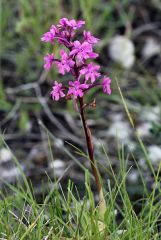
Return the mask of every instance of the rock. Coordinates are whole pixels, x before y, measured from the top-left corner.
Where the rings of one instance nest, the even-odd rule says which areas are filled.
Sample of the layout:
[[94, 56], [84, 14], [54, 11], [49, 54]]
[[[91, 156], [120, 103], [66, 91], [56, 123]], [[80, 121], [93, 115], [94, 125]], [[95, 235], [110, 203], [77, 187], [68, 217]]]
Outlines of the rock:
[[128, 139], [127, 145], [128, 149], [132, 152], [133, 151], [137, 148], [137, 146], [136, 142], [129, 140]]
[[137, 182], [137, 181], [139, 177], [139, 175], [138, 170], [133, 170], [129, 173], [128, 178], [128, 180], [133, 183]]
[[61, 139], [57, 138], [56, 138], [54, 142], [54, 145], [59, 148], [62, 148], [64, 145], [63, 141]]
[[54, 174], [58, 176], [60, 176], [62, 173], [63, 175], [63, 173], [65, 169], [65, 163], [62, 161], [58, 159], [56, 159], [50, 163], [50, 167], [54, 169]]
[[147, 122], [145, 122], [141, 124], [135, 129], [137, 129], [137, 133], [138, 133], [140, 137], [146, 137], [150, 135], [151, 123]]
[[6, 148], [2, 148], [1, 150], [0, 148], [0, 163], [9, 162], [7, 161], [11, 160], [12, 156], [11, 152]]
[[109, 136], [116, 137], [124, 143], [128, 143], [131, 133], [131, 129], [129, 123], [122, 120], [120, 121], [116, 121], [112, 123], [107, 133]]
[[18, 167], [14, 167], [9, 169], [4, 169], [2, 168], [0, 172], [0, 174], [1, 178], [6, 180], [7, 181], [12, 181], [16, 179], [21, 175], [20, 169]]
[[160, 147], [156, 145], [151, 145], [149, 148], [148, 146], [149, 158], [154, 165], [158, 165], [161, 161], [161, 145]]
[[109, 52], [111, 59], [120, 64], [126, 69], [128, 69], [132, 67], [135, 61], [135, 54], [134, 56], [135, 48], [133, 42], [129, 39], [127, 37], [123, 36], [119, 35], [121, 36], [115, 36], [111, 41], [109, 47]]
[[161, 53], [161, 46], [158, 41], [153, 38], [148, 38], [147, 37], [146, 42], [142, 50], [142, 56], [147, 59], [157, 54]]
[[153, 122], [157, 123], [160, 119], [160, 110], [159, 106], [157, 106], [148, 108], [147, 107], [143, 108], [141, 114], [140, 118], [144, 123], [144, 121], [149, 122]]
[[139, 161], [139, 166], [144, 170], [148, 170], [148, 166], [144, 158], [141, 158]]

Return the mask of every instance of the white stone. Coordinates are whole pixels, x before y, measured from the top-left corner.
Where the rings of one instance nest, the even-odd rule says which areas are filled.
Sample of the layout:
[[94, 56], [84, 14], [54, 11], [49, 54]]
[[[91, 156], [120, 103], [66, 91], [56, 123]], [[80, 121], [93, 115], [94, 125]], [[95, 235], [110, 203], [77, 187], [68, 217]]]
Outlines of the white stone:
[[146, 137], [150, 135], [150, 133], [151, 123], [147, 122], [145, 122], [141, 124], [136, 128], [138, 133], [140, 137]]
[[120, 140], [125, 143], [127, 143], [130, 137], [131, 133], [131, 129], [129, 123], [124, 121], [116, 121], [112, 123], [108, 131], [108, 135], [114, 137], [116, 137]]
[[116, 233], [119, 235], [125, 234], [124, 233], [128, 230], [122, 229], [121, 230], [117, 230]]
[[157, 106], [148, 108], [147, 107], [142, 110], [140, 119], [147, 122], [158, 122], [160, 119], [160, 110], [159, 106]]
[[149, 58], [157, 54], [161, 53], [161, 45], [157, 42], [159, 41], [157, 41], [153, 38], [148, 38], [147, 37], [146, 42], [144, 46], [142, 52], [142, 56], [145, 58]]
[[147, 164], [144, 158], [141, 158], [139, 161], [139, 165], [142, 169], [147, 170], [148, 168]]
[[123, 115], [120, 113], [113, 113], [109, 116], [112, 121], [119, 121], [123, 119]]
[[135, 150], [137, 146], [136, 142], [128, 140], [127, 144], [128, 148], [130, 151], [134, 151]]
[[93, 141], [94, 145], [98, 148], [99, 148], [103, 149], [101, 148], [105, 145], [105, 141], [102, 139], [100, 139], [93, 137]]
[[58, 176], [61, 176], [59, 175], [63, 174], [65, 167], [65, 163], [62, 161], [58, 159], [53, 160], [50, 164], [50, 167], [54, 169], [54, 173]]
[[135, 56], [134, 51], [135, 53], [135, 48], [133, 43], [131, 40], [124, 36], [118, 35], [120, 36], [116, 36], [113, 38], [112, 39], [109, 46], [109, 52], [111, 59], [117, 62], [123, 66], [121, 67], [125, 67], [124, 68], [128, 69], [132, 67], [135, 61]]
[[56, 169], [57, 168], [61, 168], [65, 166], [64, 162], [58, 159], [52, 161], [50, 167], [51, 165], [51, 167]]
[[63, 147], [64, 144], [62, 140], [58, 138], [54, 140], [56, 141], [54, 142], [55, 146], [59, 148]]
[[161, 161], [161, 145], [160, 147], [156, 145], [151, 145], [149, 148], [148, 146], [149, 158], [154, 165], [158, 165]]
[[12, 156], [11, 152], [6, 148], [2, 148], [1, 150], [0, 148], [0, 162], [6, 162], [10, 160], [11, 160]]
[[129, 181], [134, 183], [137, 182], [139, 175], [138, 171], [137, 170], [133, 170], [129, 173], [128, 178]]
[[1, 169], [0, 176], [1, 174], [1, 178], [8, 180], [10, 180], [16, 178], [21, 175], [19, 168], [15, 167], [14, 167], [10, 169], [5, 170], [7, 169]]

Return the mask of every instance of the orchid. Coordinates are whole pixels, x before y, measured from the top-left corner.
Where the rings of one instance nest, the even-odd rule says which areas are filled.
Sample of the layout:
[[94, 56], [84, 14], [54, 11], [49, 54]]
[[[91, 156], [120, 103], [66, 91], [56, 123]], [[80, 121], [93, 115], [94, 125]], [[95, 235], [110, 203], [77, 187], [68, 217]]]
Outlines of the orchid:
[[44, 56], [44, 63], [45, 61], [44, 67], [47, 71], [48, 70], [52, 67], [54, 59], [54, 54], [48, 54]]
[[83, 32], [84, 40], [91, 44], [96, 44], [99, 40], [99, 39], [91, 35], [90, 31], [86, 31], [84, 30]]
[[55, 37], [57, 33], [58, 35], [58, 30], [56, 26], [52, 25], [49, 30], [48, 32], [44, 33], [42, 37], [41, 36], [41, 41], [48, 42], [53, 42], [53, 41]]
[[61, 51], [60, 49], [60, 52], [61, 60], [57, 62], [56, 63], [57, 67], [59, 71], [59, 74], [60, 72], [63, 76], [65, 73], [66, 72], [70, 72], [71, 68], [74, 66], [75, 62], [71, 59], [70, 58], [66, 52], [62, 49]]
[[91, 83], [94, 83], [97, 77], [98, 78], [101, 74], [97, 71], [101, 68], [100, 67], [99, 65], [94, 65], [93, 63], [89, 63], [87, 66], [83, 67], [80, 71], [80, 75], [85, 75], [85, 80], [88, 81], [86, 80], [91, 79]]
[[51, 32], [47, 32], [41, 37], [41, 41], [48, 42], [52, 42], [54, 39], [54, 34], [51, 33]]
[[51, 95], [53, 99], [53, 100], [57, 101], [61, 98], [65, 96], [65, 95], [62, 90], [62, 83], [57, 83], [59, 82], [55, 81], [52, 92], [51, 91]]
[[93, 36], [90, 32], [84, 30], [83, 35], [81, 40], [76, 38], [76, 30], [80, 29], [86, 22], [82, 20], [77, 21], [73, 19], [61, 18], [58, 25], [52, 25], [49, 30], [42, 36], [41, 41], [46, 42], [50, 42], [52, 45], [57, 40], [60, 45], [64, 47], [60, 51], [60, 58], [56, 59], [53, 54], [49, 54], [44, 57], [45, 62], [44, 67], [47, 71], [51, 68], [53, 64], [57, 67], [59, 73], [63, 75], [66, 73], [70, 73], [73, 79], [71, 79], [66, 85], [64, 82], [59, 83], [55, 80], [53, 88], [51, 92], [51, 96], [54, 101], [57, 101], [64, 97], [67, 100], [72, 98], [74, 105], [75, 109], [80, 112], [81, 117], [85, 134], [89, 158], [99, 195], [100, 201], [100, 210], [102, 213], [102, 209], [106, 210], [106, 206], [103, 194], [102, 188], [102, 184], [100, 180], [94, 157], [94, 152], [91, 132], [89, 127], [88, 127], [85, 115], [85, 108], [89, 106], [96, 107], [95, 100], [91, 103], [84, 103], [84, 98], [90, 89], [101, 86], [103, 88], [103, 92], [107, 94], [111, 94], [111, 79], [105, 75], [101, 81], [100, 66], [95, 64], [90, 60], [95, 59], [100, 55], [96, 54], [93, 49], [93, 45], [97, 43], [99, 39]]
[[111, 79], [110, 78], [105, 76], [103, 79], [103, 83], [102, 84], [103, 88], [103, 92], [106, 93], [111, 94], [111, 87], [110, 89]]
[[83, 90], [87, 89], [89, 86], [88, 84], [82, 84], [78, 81], [72, 82], [71, 80], [69, 83], [69, 89], [68, 94], [73, 94], [71, 95], [75, 96], [75, 98], [79, 97], [83, 97]]
[[99, 55], [93, 52], [91, 44], [89, 44], [89, 43], [85, 41], [82, 43], [81, 43], [77, 40], [78, 41], [74, 41], [72, 51], [70, 52], [70, 56], [76, 56], [79, 61], [82, 62], [83, 62], [83, 60], [91, 58], [95, 58]]

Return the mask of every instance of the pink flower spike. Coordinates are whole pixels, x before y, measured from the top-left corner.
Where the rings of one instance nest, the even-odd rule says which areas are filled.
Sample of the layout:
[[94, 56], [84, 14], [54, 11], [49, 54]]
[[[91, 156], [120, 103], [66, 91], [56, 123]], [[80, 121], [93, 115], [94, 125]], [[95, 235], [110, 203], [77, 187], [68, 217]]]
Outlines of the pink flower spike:
[[44, 65], [44, 69], [48, 70], [52, 67], [54, 59], [54, 54], [48, 54], [44, 56], [44, 60], [45, 64]]
[[63, 50], [60, 50], [61, 61], [60, 62], [56, 62], [57, 68], [58, 66], [59, 74], [60, 72], [63, 76], [65, 73], [66, 72], [70, 72], [71, 68], [74, 66], [75, 62], [71, 59], [70, 58], [66, 52], [62, 49]]
[[86, 80], [91, 79], [91, 83], [94, 83], [97, 77], [98, 78], [101, 74], [97, 71], [101, 68], [100, 67], [99, 65], [94, 65], [93, 63], [89, 63], [88, 65], [80, 70], [80, 75], [85, 75], [85, 80], [88, 81]]
[[69, 81], [69, 87], [68, 94], [72, 94], [74, 98], [81, 97], [83, 96], [84, 92], [83, 90], [87, 89], [89, 86], [88, 84], [82, 84], [78, 81], [74, 81], [76, 82]]
[[102, 84], [103, 88], [103, 92], [109, 94], [110, 95], [112, 91], [111, 90], [110, 86], [111, 82], [111, 79], [108, 77], [104, 76]]
[[51, 93], [52, 99], [56, 101], [57, 101], [61, 98], [65, 96], [65, 95], [62, 90], [62, 84], [57, 82], [58, 81], [55, 81], [52, 92]]
[[84, 37], [84, 40], [91, 44], [96, 44], [99, 40], [100, 39], [93, 37], [95, 36], [92, 36], [90, 31], [85, 31], [84, 29], [83, 33]]

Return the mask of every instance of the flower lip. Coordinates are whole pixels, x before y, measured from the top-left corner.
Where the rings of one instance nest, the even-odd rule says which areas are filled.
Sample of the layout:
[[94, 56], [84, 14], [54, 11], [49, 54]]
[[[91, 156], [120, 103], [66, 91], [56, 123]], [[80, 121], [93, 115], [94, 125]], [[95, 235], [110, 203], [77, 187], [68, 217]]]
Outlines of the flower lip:
[[45, 32], [41, 38], [41, 41], [46, 42], [52, 42], [54, 39], [55, 34], [54, 36], [54, 34], [50, 32], [46, 32], [46, 34]]
[[90, 78], [91, 79], [91, 83], [94, 83], [97, 77], [98, 78], [101, 74], [97, 71], [101, 68], [100, 67], [99, 65], [92, 64], [94, 63], [89, 63], [87, 66], [83, 67], [80, 71], [80, 76], [85, 75], [85, 79], [87, 82]]
[[109, 94], [110, 95], [112, 91], [110, 86], [111, 82], [111, 79], [108, 77], [104, 76], [102, 84], [103, 90], [103, 92]]
[[94, 53], [92, 48], [91, 44], [90, 44], [86, 41], [85, 41], [82, 43], [81, 43], [77, 40], [75, 41], [74, 42], [72, 48], [72, 49], [69, 55], [72, 56], [77, 56], [77, 57], [80, 62], [84, 62], [82, 61], [90, 58], [95, 58], [99, 55], [95, 53]]
[[90, 86], [87, 84], [81, 84], [78, 80], [76, 81], [69, 81], [69, 88], [68, 93], [69, 95], [72, 94], [74, 98], [81, 97], [84, 95], [84, 90], [85, 90]]
[[54, 54], [48, 54], [44, 56], [44, 63], [45, 61], [44, 68], [47, 70], [49, 70], [52, 66], [54, 62]]
[[59, 83], [56, 81], [55, 80], [52, 92], [50, 93], [53, 99], [53, 100], [57, 101], [61, 98], [65, 96], [64, 92], [62, 90], [62, 83]]
[[61, 58], [59, 62], [56, 62], [57, 67], [60, 74], [61, 73], [63, 76], [65, 73], [66, 72], [70, 72], [75, 63], [70, 57], [64, 50], [65, 49], [61, 49], [60, 52], [60, 54]]
[[96, 44], [100, 39], [97, 38], [92, 35], [90, 31], [86, 31], [84, 30], [83, 32], [84, 40], [91, 44]]

